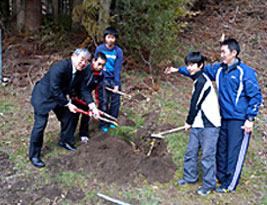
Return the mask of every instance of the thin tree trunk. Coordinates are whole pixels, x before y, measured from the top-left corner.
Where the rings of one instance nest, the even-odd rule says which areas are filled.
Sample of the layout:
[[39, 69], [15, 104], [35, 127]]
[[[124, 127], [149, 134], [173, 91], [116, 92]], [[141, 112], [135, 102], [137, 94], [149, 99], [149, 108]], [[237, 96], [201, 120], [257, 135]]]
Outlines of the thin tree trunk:
[[26, 0], [26, 5], [25, 5], [26, 10], [25, 21], [26, 33], [31, 32], [33, 32], [39, 29], [41, 25], [42, 21], [41, 1], [42, 0]]
[[57, 22], [58, 21], [59, 11], [59, 0], [52, 0], [53, 8], [53, 12], [54, 22]]
[[9, 1], [7, 0], [3, 0], [1, 1], [0, 2], [0, 26], [3, 27], [4, 27], [5, 24], [6, 26], [6, 22], [7, 24], [10, 18], [9, 3]]
[[110, 11], [111, 1], [112, 0], [100, 0], [100, 3], [101, 7], [99, 11], [99, 22], [98, 22], [100, 26], [100, 27], [104, 27], [109, 24]]
[[19, 33], [20, 32], [25, 28], [25, 0], [16, 0], [16, 29]]

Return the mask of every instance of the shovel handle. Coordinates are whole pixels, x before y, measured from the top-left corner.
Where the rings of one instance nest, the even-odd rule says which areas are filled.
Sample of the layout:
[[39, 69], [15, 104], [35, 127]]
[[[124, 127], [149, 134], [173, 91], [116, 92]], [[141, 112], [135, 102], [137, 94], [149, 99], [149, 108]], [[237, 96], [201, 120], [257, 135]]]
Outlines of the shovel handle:
[[[79, 113], [81, 113], [87, 115], [91, 117], [93, 114], [91, 111], [85, 111], [81, 109], [77, 108], [75, 108], [75, 111]], [[118, 124], [116, 122], [109, 120], [105, 118], [103, 118], [99, 116], [98, 119], [104, 121], [115, 125], [118, 126]]]
[[89, 111], [85, 111], [81, 109], [77, 108], [74, 108], [75, 111], [79, 113], [85, 114], [86, 115], [91, 116], [92, 113]]
[[130, 99], [131, 99], [131, 95], [124, 93], [120, 91], [115, 92], [114, 90], [108, 87], [105, 87], [105, 89], [114, 93], [116, 93], [124, 96]]
[[115, 122], [111, 120], [105, 119], [107, 118], [98, 117], [99, 119], [100, 120], [110, 123], [116, 126], [118, 126], [118, 123]]
[[100, 110], [98, 110], [101, 116], [102, 115], [103, 115], [117, 122], [118, 121], [117, 118], [114, 117]]
[[158, 133], [158, 135], [162, 135], [171, 133], [179, 131], [185, 129], [184, 126], [183, 127], [179, 127], [169, 130]]

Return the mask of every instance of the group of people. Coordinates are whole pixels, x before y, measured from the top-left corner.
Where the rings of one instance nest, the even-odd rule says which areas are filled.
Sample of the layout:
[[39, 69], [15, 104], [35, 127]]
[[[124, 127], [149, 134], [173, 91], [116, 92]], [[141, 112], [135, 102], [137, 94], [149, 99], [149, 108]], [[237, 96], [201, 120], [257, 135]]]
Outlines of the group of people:
[[[176, 72], [191, 78], [194, 82], [189, 112], [184, 125], [186, 130], [191, 129], [187, 150], [184, 159], [184, 177], [178, 180], [178, 184], [183, 185], [196, 182], [199, 178], [198, 165], [198, 158], [200, 147], [202, 151], [201, 164], [203, 177], [202, 186], [197, 192], [201, 195], [207, 195], [213, 190], [220, 193], [234, 192], [239, 180], [255, 118], [262, 102], [262, 96], [255, 71], [240, 60], [238, 56], [240, 51], [239, 43], [234, 39], [225, 39], [221, 44], [221, 53], [222, 63], [204, 66], [205, 60], [201, 52], [190, 52], [185, 59], [186, 67], [167, 67], [164, 73], [169, 74]], [[94, 57], [91, 62], [91, 55], [86, 48], [79, 48], [74, 51], [70, 59], [63, 60], [52, 66], [41, 80], [37, 82], [33, 90], [31, 100], [34, 110], [34, 124], [30, 139], [29, 158], [33, 165], [40, 168], [46, 165], [40, 158], [43, 141], [43, 135], [48, 119], [49, 112], [53, 110], [61, 124], [61, 136], [57, 147], [72, 151], [76, 151], [74, 135], [80, 116], [77, 112], [77, 108], [92, 111], [94, 118], [99, 118], [100, 110], [116, 118], [118, 117], [120, 105], [120, 96], [116, 93], [121, 90], [121, 82], [120, 75], [123, 59], [123, 51], [115, 43], [118, 38], [118, 31], [112, 27], [108, 27], [104, 32], [104, 43], [96, 48]], [[82, 142], [89, 141], [89, 116], [82, 114], [79, 133]], [[100, 121], [100, 127], [103, 132], [108, 132], [109, 128], [116, 128], [113, 124]], [[217, 81], [218, 98], [215, 90], [211, 81]], [[92, 96], [92, 91], [95, 91], [97, 106]], [[113, 92], [108, 91], [106, 87], [113, 89]], [[215, 186], [218, 182], [222, 186]]]
[[[202, 155], [200, 160], [202, 171], [202, 186], [198, 189], [197, 193], [204, 196], [209, 194], [213, 190], [220, 193], [234, 192], [239, 181], [253, 126], [253, 122], [257, 114], [262, 101], [262, 95], [257, 81], [256, 72], [251, 68], [240, 60], [238, 56], [240, 51], [239, 43], [234, 39], [225, 39], [221, 44], [221, 54], [222, 62], [217, 64], [203, 66], [205, 59], [200, 52], [191, 52], [186, 56], [185, 61], [186, 67], [177, 68], [173, 67], [166, 68], [165, 73], [169, 74], [176, 72], [191, 78], [194, 82], [189, 112], [184, 125], [186, 130], [191, 129], [186, 153], [184, 157], [184, 163], [183, 178], [178, 180], [178, 185], [184, 185], [196, 182], [199, 178], [198, 165], [198, 158], [200, 147], [202, 150]], [[215, 90], [211, 81], [216, 81], [218, 96], [216, 94]]]
[[[91, 53], [85, 48], [77, 48], [72, 54], [70, 59], [63, 60], [52, 66], [41, 80], [37, 82], [33, 89], [31, 101], [34, 109], [34, 125], [31, 133], [29, 153], [29, 159], [34, 166], [40, 168], [46, 165], [40, 158], [43, 141], [43, 135], [48, 119], [49, 113], [52, 109], [60, 123], [61, 127], [61, 136], [57, 147], [72, 151], [76, 151], [74, 135], [81, 113], [77, 113], [77, 109], [89, 110], [94, 118], [98, 119], [100, 115], [100, 110], [116, 118], [118, 117], [120, 102], [120, 97], [117, 92], [121, 89], [121, 82], [120, 75], [123, 59], [123, 53], [120, 47], [115, 44], [118, 37], [118, 31], [112, 27], [107, 27], [104, 32], [104, 43], [96, 48], [94, 57], [91, 62]], [[82, 115], [80, 125], [79, 134], [82, 142], [87, 142], [89, 139], [89, 115]], [[107, 133], [109, 128], [116, 128], [113, 124], [101, 123], [100, 124], [102, 131]], [[98, 105], [95, 104], [91, 91], [95, 91]], [[114, 90], [112, 92], [107, 90], [106, 86]]]

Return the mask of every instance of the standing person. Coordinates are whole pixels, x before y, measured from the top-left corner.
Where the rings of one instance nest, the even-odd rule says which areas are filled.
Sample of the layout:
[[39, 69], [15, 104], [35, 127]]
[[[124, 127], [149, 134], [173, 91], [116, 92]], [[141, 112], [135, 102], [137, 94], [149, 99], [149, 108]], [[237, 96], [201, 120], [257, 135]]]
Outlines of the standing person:
[[[220, 120], [219, 106], [216, 93], [210, 80], [207, 75], [203, 73], [204, 62], [204, 58], [200, 52], [190, 52], [185, 59], [185, 63], [188, 67], [184, 67], [188, 72], [193, 81], [193, 89], [189, 112], [184, 126], [186, 131], [187, 130], [191, 129], [190, 135], [188, 143], [187, 151], [184, 157], [184, 177], [178, 180], [178, 184], [183, 185], [190, 183], [194, 183], [199, 179], [198, 164], [198, 157], [201, 146], [202, 150], [201, 165], [203, 174], [202, 187], [197, 190], [197, 193], [203, 196], [208, 195], [216, 186], [216, 147], [219, 134], [219, 128], [221, 124]], [[164, 73], [168, 74], [179, 71], [173, 67], [168, 67]]]
[[[122, 66], [123, 60], [123, 51], [119, 46], [115, 44], [118, 37], [118, 31], [112, 27], [107, 27], [104, 32], [104, 37], [105, 43], [101, 45], [96, 48], [95, 55], [99, 52], [101, 52], [105, 54], [107, 58], [107, 62], [103, 71], [104, 73], [104, 79], [97, 89], [96, 95], [99, 105], [99, 109], [103, 111], [116, 118], [118, 117], [120, 105], [120, 95], [115, 92], [122, 90], [121, 89], [121, 78], [120, 74]], [[108, 133], [108, 126], [111, 128], [115, 128], [115, 125], [111, 124], [109, 125], [105, 122], [101, 121], [100, 124], [101, 130]], [[114, 90], [114, 93], [106, 90], [106, 86]]]
[[[86, 89], [89, 93], [90, 98], [89, 100], [90, 104], [89, 109], [96, 108], [91, 92], [96, 89], [97, 86], [102, 82], [103, 78], [103, 73], [102, 71], [106, 63], [107, 59], [105, 55], [101, 52], [98, 52], [92, 62], [92, 63], [85, 68], [85, 77], [82, 86], [86, 88]], [[89, 120], [90, 120], [89, 116], [82, 114], [80, 125], [79, 134], [81, 141], [86, 143], [89, 139]], [[78, 107], [86, 111], [88, 110], [88, 107], [86, 103], [84, 104], [85, 99], [82, 99], [81, 93], [77, 93], [78, 100], [73, 100], [73, 103]], [[74, 129], [76, 129], [80, 114], [76, 112], [73, 122]], [[79, 102], [78, 103], [79, 99], [83, 100]]]
[[[45, 163], [40, 158], [43, 141], [43, 133], [47, 124], [49, 113], [52, 109], [53, 110], [61, 124], [61, 135], [58, 147], [63, 148], [69, 151], [74, 151], [77, 149], [74, 145], [74, 131], [72, 125], [73, 114], [75, 111], [76, 106], [69, 102], [66, 95], [70, 95], [72, 89], [77, 89], [76, 90], [80, 89], [84, 74], [83, 70], [92, 56], [91, 55], [86, 48], [78, 48], [73, 53], [70, 59], [63, 60], [52, 66], [41, 80], [37, 82], [33, 90], [31, 100], [34, 110], [34, 126], [31, 135], [29, 153], [29, 158], [33, 165], [39, 168], [44, 167]], [[87, 92], [83, 91], [81, 92], [85, 99], [89, 99]]]
[[[238, 42], [234, 39], [226, 39], [221, 44], [221, 53], [222, 63], [205, 66], [204, 71], [209, 77], [211, 80], [216, 81], [218, 91], [220, 110], [222, 121], [217, 147], [217, 152], [216, 156], [217, 160], [217, 179], [223, 185], [216, 187], [215, 191], [221, 193], [234, 192], [238, 184], [249, 143], [251, 133], [253, 126], [253, 122], [258, 113], [262, 100], [262, 96], [255, 71], [239, 59], [240, 47]], [[188, 72], [184, 68], [178, 70], [178, 72], [188, 76]]]

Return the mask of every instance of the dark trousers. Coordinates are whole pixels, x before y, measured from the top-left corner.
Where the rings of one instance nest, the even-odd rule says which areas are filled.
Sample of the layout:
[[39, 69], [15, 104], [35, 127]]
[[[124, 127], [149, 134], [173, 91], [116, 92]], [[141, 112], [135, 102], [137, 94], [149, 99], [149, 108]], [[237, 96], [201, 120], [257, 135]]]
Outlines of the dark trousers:
[[[120, 105], [120, 95], [112, 92], [105, 89], [105, 87], [110, 87], [108, 88], [114, 89], [115, 85], [114, 79], [112, 78], [105, 78], [99, 85], [97, 89], [97, 100], [99, 104], [99, 109], [108, 114], [116, 118], [118, 117]], [[102, 121], [100, 121], [100, 126], [103, 127], [107, 127], [108, 125], [106, 122]], [[121, 86], [119, 84], [119, 90], [121, 90]]]
[[[79, 136], [89, 136], [89, 125], [90, 117], [88, 115], [77, 113], [76, 112], [73, 116], [73, 122], [72, 120], [73, 125], [74, 133], [77, 126], [79, 119], [80, 117], [81, 119], [79, 131]], [[82, 103], [77, 101], [72, 101], [72, 103], [80, 109], [85, 110], [83, 111], [87, 111], [89, 110], [88, 105]]]
[[217, 152], [216, 156], [217, 162], [217, 179], [222, 183], [222, 187], [231, 191], [235, 190], [240, 178], [242, 168], [245, 158], [249, 143], [250, 134], [246, 135], [244, 134], [244, 130], [241, 128], [244, 124], [245, 120], [229, 120], [223, 119], [218, 141], [217, 146]]
[[[43, 143], [43, 134], [47, 124], [49, 114], [42, 114], [38, 113], [35, 109], [34, 114], [34, 123], [31, 135], [30, 141], [29, 156], [30, 158], [37, 157], [39, 158], [40, 156]], [[53, 110], [61, 124], [61, 135], [60, 140], [61, 142], [65, 142], [73, 144], [75, 143], [74, 136], [74, 130], [72, 124], [73, 117], [73, 113], [70, 112], [67, 107], [57, 107]]]

